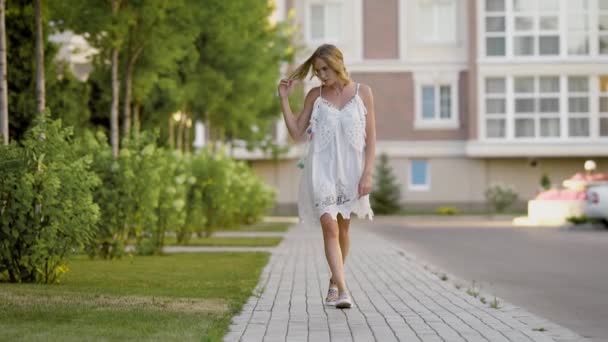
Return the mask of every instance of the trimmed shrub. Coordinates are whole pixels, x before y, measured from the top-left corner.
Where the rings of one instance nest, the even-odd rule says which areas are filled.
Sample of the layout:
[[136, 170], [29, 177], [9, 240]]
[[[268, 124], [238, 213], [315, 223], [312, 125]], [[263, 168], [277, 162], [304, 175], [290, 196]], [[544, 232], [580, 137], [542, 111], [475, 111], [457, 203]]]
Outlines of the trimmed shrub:
[[36, 119], [35, 124], [26, 134], [19, 144], [14, 142], [10, 145], [0, 147], [0, 159], [3, 165], [0, 169], [0, 277], [12, 282], [36, 282], [51, 283], [59, 281], [61, 275], [67, 271], [67, 257], [74, 251], [82, 249], [92, 238], [99, 218], [99, 208], [93, 201], [93, 188], [99, 184], [99, 178], [90, 170], [91, 158], [80, 155], [71, 140], [72, 132], [70, 128], [63, 128], [59, 120], [52, 121], [45, 115]]
[[518, 198], [518, 194], [514, 190], [507, 186], [495, 184], [488, 187], [485, 192], [485, 196], [487, 201], [496, 212], [502, 212], [511, 206]]

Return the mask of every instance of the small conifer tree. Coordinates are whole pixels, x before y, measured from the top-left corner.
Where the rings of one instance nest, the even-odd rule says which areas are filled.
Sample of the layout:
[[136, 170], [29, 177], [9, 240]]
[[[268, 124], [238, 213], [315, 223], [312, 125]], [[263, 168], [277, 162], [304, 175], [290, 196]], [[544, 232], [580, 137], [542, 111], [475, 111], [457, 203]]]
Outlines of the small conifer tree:
[[370, 197], [372, 208], [375, 214], [390, 214], [398, 212], [400, 209], [400, 188], [395, 176], [394, 176], [388, 160], [388, 156], [384, 153], [379, 156], [379, 162], [376, 166], [376, 174], [374, 187]]

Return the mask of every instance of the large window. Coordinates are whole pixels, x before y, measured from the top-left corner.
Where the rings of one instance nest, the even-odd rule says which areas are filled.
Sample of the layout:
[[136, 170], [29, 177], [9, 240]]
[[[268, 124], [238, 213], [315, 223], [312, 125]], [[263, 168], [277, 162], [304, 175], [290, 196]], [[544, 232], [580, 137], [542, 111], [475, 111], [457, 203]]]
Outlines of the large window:
[[418, 6], [417, 25], [418, 28], [417, 35], [422, 42], [433, 43], [454, 43], [456, 39], [457, 26], [456, 21], [456, 0], [418, 0]]
[[486, 53], [487, 56], [506, 56], [506, 15], [505, 0], [486, 0], [486, 12], [485, 23], [486, 39], [485, 37]]
[[571, 137], [588, 137], [590, 134], [590, 120], [589, 115], [590, 111], [589, 98], [589, 78], [584, 76], [568, 76], [568, 123], [569, 129], [567, 134]]
[[409, 186], [409, 190], [428, 190], [430, 187], [429, 164], [427, 160], [415, 159], [410, 161]]
[[514, 77], [514, 116], [515, 130], [514, 134], [516, 138], [529, 138], [540, 137], [544, 138], [560, 136], [560, 81], [559, 77], [554, 76], [532, 77]]
[[486, 78], [485, 83], [485, 97], [486, 119], [486, 136], [489, 138], [506, 138], [506, 78]]
[[598, 49], [600, 55], [608, 55], [608, 0], [598, 0]]
[[337, 42], [341, 39], [342, 17], [342, 7], [341, 3], [335, 2], [330, 3], [314, 3], [310, 4], [308, 18], [309, 36], [309, 40], [314, 43], [327, 42]]
[[589, 0], [575, 1], [571, 0], [567, 1], [568, 7], [567, 24], [568, 37], [567, 35], [568, 47], [568, 55], [588, 55], [590, 50], [590, 35], [589, 14]]
[[482, 52], [487, 57], [513, 57], [536, 58], [547, 56], [608, 56], [608, 0], [483, 0], [483, 20], [482, 24], [484, 35]]
[[513, 55], [518, 56], [551, 55], [558, 55], [560, 50], [559, 37], [559, 0], [544, 0], [540, 1], [528, 0], [514, 0], [514, 4], [513, 26], [514, 30], [513, 39]]
[[608, 75], [601, 75], [599, 78], [599, 133], [601, 137], [608, 137]]
[[[544, 139], [571, 139], [608, 137], [608, 75], [600, 75], [594, 78], [587, 75], [521, 75], [523, 76], [485, 77], [483, 84], [483, 120], [486, 139], [513, 139], [517, 140]], [[592, 94], [599, 94], [596, 102], [591, 100]]]

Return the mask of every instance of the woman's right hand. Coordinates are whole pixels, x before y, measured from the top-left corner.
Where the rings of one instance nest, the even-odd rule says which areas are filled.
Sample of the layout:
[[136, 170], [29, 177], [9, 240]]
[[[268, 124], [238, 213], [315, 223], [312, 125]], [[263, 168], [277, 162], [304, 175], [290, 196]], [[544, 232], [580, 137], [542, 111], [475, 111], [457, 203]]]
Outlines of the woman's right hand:
[[293, 88], [294, 80], [282, 79], [278, 85], [278, 92], [280, 97], [283, 98], [287, 97], [291, 92]]

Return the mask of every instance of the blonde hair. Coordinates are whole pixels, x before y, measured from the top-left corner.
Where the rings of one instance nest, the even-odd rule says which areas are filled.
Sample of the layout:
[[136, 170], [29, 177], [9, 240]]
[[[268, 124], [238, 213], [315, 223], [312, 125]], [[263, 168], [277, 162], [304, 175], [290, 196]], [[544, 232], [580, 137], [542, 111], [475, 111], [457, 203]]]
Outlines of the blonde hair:
[[330, 44], [323, 44], [317, 48], [311, 56], [294, 71], [290, 74], [289, 79], [296, 80], [302, 80], [311, 72], [311, 79], [315, 76], [319, 77], [314, 69], [314, 63], [316, 58], [322, 58], [329, 66], [332, 69], [337, 73], [339, 79], [344, 83], [348, 83], [350, 80], [349, 76], [344, 64], [342, 52], [335, 46]]

